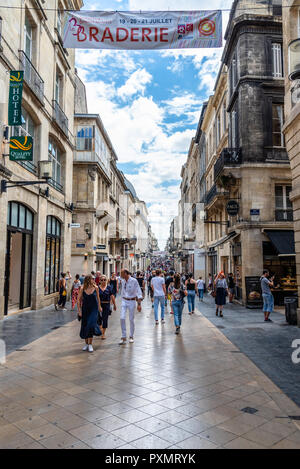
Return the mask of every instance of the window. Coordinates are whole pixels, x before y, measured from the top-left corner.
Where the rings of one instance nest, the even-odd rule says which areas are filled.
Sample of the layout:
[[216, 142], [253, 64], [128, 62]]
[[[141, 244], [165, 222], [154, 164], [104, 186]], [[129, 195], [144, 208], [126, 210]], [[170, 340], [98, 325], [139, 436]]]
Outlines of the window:
[[63, 86], [62, 75], [58, 69], [56, 70], [55, 85], [55, 99], [60, 106], [62, 106], [63, 94]]
[[282, 45], [279, 43], [272, 43], [272, 74], [274, 78], [282, 78], [283, 76], [283, 72], [282, 51]]
[[275, 217], [277, 221], [282, 221], [284, 220], [289, 221], [293, 221], [292, 203], [289, 198], [292, 187], [291, 185], [275, 185]]
[[230, 133], [231, 139], [230, 137], [231, 144], [231, 148], [238, 148], [238, 124], [237, 113], [235, 109], [231, 112], [230, 117]]
[[217, 145], [218, 145], [221, 139], [221, 126], [220, 115], [218, 115], [217, 120]]
[[26, 15], [25, 19], [24, 32], [24, 47], [25, 53], [29, 60], [32, 61], [32, 51], [33, 33], [33, 29], [30, 23], [28, 16]]
[[300, 38], [300, 8], [298, 9], [298, 13], [297, 17], [298, 15], [297, 24], [297, 37]]
[[57, 11], [57, 32], [58, 32], [61, 37], [62, 35], [62, 12], [60, 8], [61, 8], [59, 5], [59, 9]]
[[226, 132], [227, 118], [226, 106], [226, 102], [224, 102], [223, 105], [223, 133], [225, 133]]
[[273, 146], [280, 147], [284, 147], [285, 143], [284, 140], [284, 136], [282, 132], [282, 127], [284, 122], [283, 105], [281, 104], [273, 104], [272, 107], [272, 142]]
[[84, 127], [80, 127], [77, 129], [76, 140], [76, 149], [82, 151], [92, 151], [93, 147], [93, 127], [88, 127], [82, 126]]
[[45, 266], [45, 275], [44, 279], [45, 291], [45, 295], [51, 294], [56, 292], [56, 283], [59, 278], [60, 268], [60, 256], [61, 234], [61, 224], [55, 217], [51, 216], [47, 216], [46, 233], [46, 243]]
[[230, 88], [231, 94], [233, 93], [238, 81], [238, 76], [237, 63], [236, 54], [235, 54], [232, 60], [230, 68]]
[[56, 144], [52, 139], [49, 140], [48, 155], [48, 159], [53, 162], [52, 163], [52, 180], [60, 185], [61, 185], [62, 180], [61, 167], [61, 153]]

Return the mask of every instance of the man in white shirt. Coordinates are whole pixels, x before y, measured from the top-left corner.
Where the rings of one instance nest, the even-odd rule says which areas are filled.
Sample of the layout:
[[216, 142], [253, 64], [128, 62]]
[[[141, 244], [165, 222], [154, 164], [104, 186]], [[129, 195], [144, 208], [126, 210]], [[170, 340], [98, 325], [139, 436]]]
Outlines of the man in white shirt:
[[119, 343], [121, 345], [126, 344], [126, 314], [127, 310], [129, 311], [130, 329], [130, 335], [129, 342], [132, 343], [134, 342], [134, 329], [135, 331], [134, 317], [136, 305], [136, 301], [138, 301], [138, 306], [137, 308], [140, 313], [141, 309], [141, 302], [143, 298], [142, 292], [138, 282], [135, 278], [131, 277], [130, 273], [127, 269], [123, 269], [121, 272], [122, 293], [121, 291], [122, 301], [120, 319], [121, 323], [122, 337]]
[[161, 309], [161, 321], [163, 325], [165, 322], [164, 318], [165, 304], [166, 293], [165, 280], [163, 276], [161, 276], [161, 270], [157, 268], [156, 272], [156, 276], [152, 278], [151, 283], [151, 287], [153, 292], [154, 302], [154, 307], [155, 321], [157, 326], [159, 324], [158, 317], [158, 313], [159, 305], [160, 303]]
[[201, 278], [203, 277], [199, 277], [198, 281], [197, 282], [197, 287], [199, 295], [199, 299], [202, 301], [203, 301], [204, 291], [204, 280]]

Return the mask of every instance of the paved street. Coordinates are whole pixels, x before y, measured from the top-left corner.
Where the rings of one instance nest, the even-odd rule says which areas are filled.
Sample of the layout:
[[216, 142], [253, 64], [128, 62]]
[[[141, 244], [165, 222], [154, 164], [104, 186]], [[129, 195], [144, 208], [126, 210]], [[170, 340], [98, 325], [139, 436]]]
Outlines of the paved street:
[[[22, 343], [10, 343], [6, 366], [0, 366], [0, 448], [209, 448], [300, 448], [300, 423], [288, 416], [300, 416], [300, 408], [268, 376], [272, 361], [268, 359], [262, 364], [263, 350], [261, 346], [270, 336], [270, 345], [276, 339], [279, 346], [272, 370], [281, 370], [280, 357], [287, 363], [288, 352], [281, 349], [293, 337], [299, 337], [299, 329], [279, 326], [285, 320], [282, 315], [274, 315], [275, 324], [262, 324], [260, 312], [246, 311], [252, 318], [246, 322], [245, 311], [236, 306], [226, 307], [224, 320], [213, 317], [213, 306], [208, 298], [194, 317], [184, 314], [182, 332], [178, 337], [174, 335], [173, 317], [168, 314], [165, 325], [154, 326], [150, 303], [146, 300], [143, 312], [136, 315], [136, 342], [123, 347], [118, 345], [120, 334], [118, 313], [114, 313], [110, 320], [107, 340], [95, 339], [93, 355], [82, 351], [82, 341], [78, 338], [79, 322], [71, 321], [73, 312], [65, 314], [66, 320], [58, 320], [57, 313], [43, 312], [48, 318], [48, 335], [40, 324], [41, 338], [27, 334], [27, 340]], [[21, 319], [16, 316], [5, 320], [1, 334], [12, 333], [14, 323], [21, 331], [27, 320], [33, 322], [32, 313], [25, 313]], [[294, 382], [299, 371], [294, 373]]]

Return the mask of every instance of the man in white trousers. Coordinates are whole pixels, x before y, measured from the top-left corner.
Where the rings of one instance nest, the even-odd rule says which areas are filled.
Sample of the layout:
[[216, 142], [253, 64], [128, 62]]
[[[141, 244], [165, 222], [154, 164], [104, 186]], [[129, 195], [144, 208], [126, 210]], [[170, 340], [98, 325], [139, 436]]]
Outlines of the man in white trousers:
[[137, 309], [140, 313], [141, 309], [141, 302], [143, 298], [142, 292], [140, 287], [138, 281], [130, 275], [130, 272], [126, 269], [121, 270], [122, 286], [122, 293], [121, 291], [122, 300], [120, 318], [122, 334], [122, 337], [119, 343], [121, 345], [125, 344], [127, 339], [126, 332], [126, 314], [127, 310], [129, 311], [130, 329], [130, 333], [129, 342], [132, 343], [134, 342], [134, 329], [135, 331], [134, 317], [136, 305], [136, 301], [138, 301]]

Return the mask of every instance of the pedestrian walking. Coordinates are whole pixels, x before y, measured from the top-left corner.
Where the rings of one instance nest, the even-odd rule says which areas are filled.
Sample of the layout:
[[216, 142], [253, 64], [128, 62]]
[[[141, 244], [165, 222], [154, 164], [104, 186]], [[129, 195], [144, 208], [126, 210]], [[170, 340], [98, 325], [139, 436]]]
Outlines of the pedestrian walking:
[[175, 334], [179, 335], [182, 322], [182, 315], [184, 304], [184, 298], [187, 294], [186, 288], [182, 288], [181, 277], [178, 273], [174, 275], [174, 279], [170, 284], [168, 288], [168, 293], [171, 295], [172, 307], [174, 314]]
[[220, 317], [223, 317], [223, 307], [226, 303], [226, 297], [228, 294], [228, 286], [225, 277], [224, 272], [220, 271], [215, 280], [215, 290], [216, 294], [215, 298], [216, 310], [216, 315], [217, 317], [219, 312], [220, 313]]
[[270, 275], [270, 274], [268, 270], [264, 270], [260, 280], [261, 282], [261, 286], [263, 301], [263, 310], [265, 319], [263, 320], [266, 322], [272, 322], [272, 321], [269, 317], [272, 312], [273, 312], [274, 306], [274, 298], [272, 293], [270, 287], [274, 287], [274, 276], [269, 279]]
[[166, 291], [165, 280], [163, 276], [161, 274], [161, 270], [157, 268], [155, 277], [153, 277], [151, 281], [151, 285], [153, 293], [154, 303], [154, 310], [155, 322], [157, 326], [159, 324], [158, 315], [159, 305], [160, 303], [161, 313], [161, 323], [164, 324], [165, 322], [164, 318], [165, 304]]
[[167, 277], [165, 282], [166, 284], [167, 300], [169, 301], [170, 307], [170, 314], [173, 314], [172, 301], [171, 295], [168, 290], [170, 285], [174, 280], [174, 272], [172, 271], [170, 271]]
[[190, 315], [194, 314], [195, 304], [195, 297], [197, 293], [198, 295], [197, 283], [193, 277], [192, 273], [188, 274], [187, 279], [185, 282], [185, 284], [187, 291], [188, 306], [189, 312]]
[[78, 297], [81, 285], [80, 278], [79, 274], [76, 274], [75, 279], [72, 286], [71, 293], [72, 310], [73, 310], [78, 301]]
[[145, 285], [144, 274], [142, 272], [138, 271], [136, 277], [137, 280], [141, 289], [143, 295], [143, 299], [145, 296]]
[[120, 319], [121, 325], [122, 335], [121, 339], [119, 343], [121, 345], [125, 344], [127, 339], [126, 328], [126, 315], [127, 311], [129, 312], [130, 328], [130, 333], [129, 342], [132, 343], [134, 342], [134, 335], [135, 327], [134, 318], [136, 306], [136, 300], [138, 304], [137, 308], [140, 313], [141, 309], [141, 302], [143, 298], [141, 290], [137, 280], [132, 277], [130, 273], [127, 269], [122, 269], [121, 274], [122, 282], [122, 301]]
[[[115, 298], [118, 292], [119, 287], [119, 283], [117, 278], [115, 274], [116, 273], [112, 273], [109, 282], [110, 288], [111, 286], [112, 294]], [[103, 275], [101, 278], [102, 279]]]
[[59, 300], [57, 304], [55, 304], [55, 309], [58, 310], [58, 306], [61, 310], [66, 311], [65, 304], [66, 304], [67, 296], [67, 288], [66, 277], [66, 273], [61, 273], [61, 277], [59, 281], [58, 287], [59, 291]]
[[213, 284], [212, 275], [213, 274], [209, 273], [208, 278], [208, 292], [212, 292], [213, 288]]
[[101, 336], [101, 332], [100, 328], [98, 324], [98, 319], [99, 313], [101, 316], [101, 305], [98, 288], [95, 284], [93, 277], [90, 274], [85, 277], [84, 283], [80, 290], [78, 297], [78, 315], [81, 320], [81, 324], [80, 337], [85, 340], [85, 344], [83, 351], [93, 352], [93, 348], [92, 344], [94, 336]]
[[228, 280], [229, 298], [229, 303], [232, 303], [235, 293], [235, 283], [234, 278], [232, 273], [229, 273], [228, 276]]
[[203, 301], [204, 293], [204, 288], [205, 286], [204, 281], [201, 276], [200, 276], [197, 282], [197, 286], [199, 298], [200, 301]]
[[96, 272], [95, 281], [96, 285], [99, 286], [101, 276], [101, 272], [99, 271]]
[[148, 289], [148, 293], [150, 293], [151, 302], [152, 304], [152, 308], [154, 308], [154, 299], [152, 285], [152, 279], [156, 276], [156, 272], [157, 271], [153, 270], [149, 278]]
[[113, 305], [114, 311], [116, 311], [116, 307], [115, 296], [113, 288], [113, 285], [108, 285], [107, 277], [103, 274], [100, 278], [99, 291], [99, 295], [102, 311], [102, 335], [101, 339], [104, 340], [106, 339], [106, 330], [108, 327], [108, 318], [111, 312], [111, 302]]

